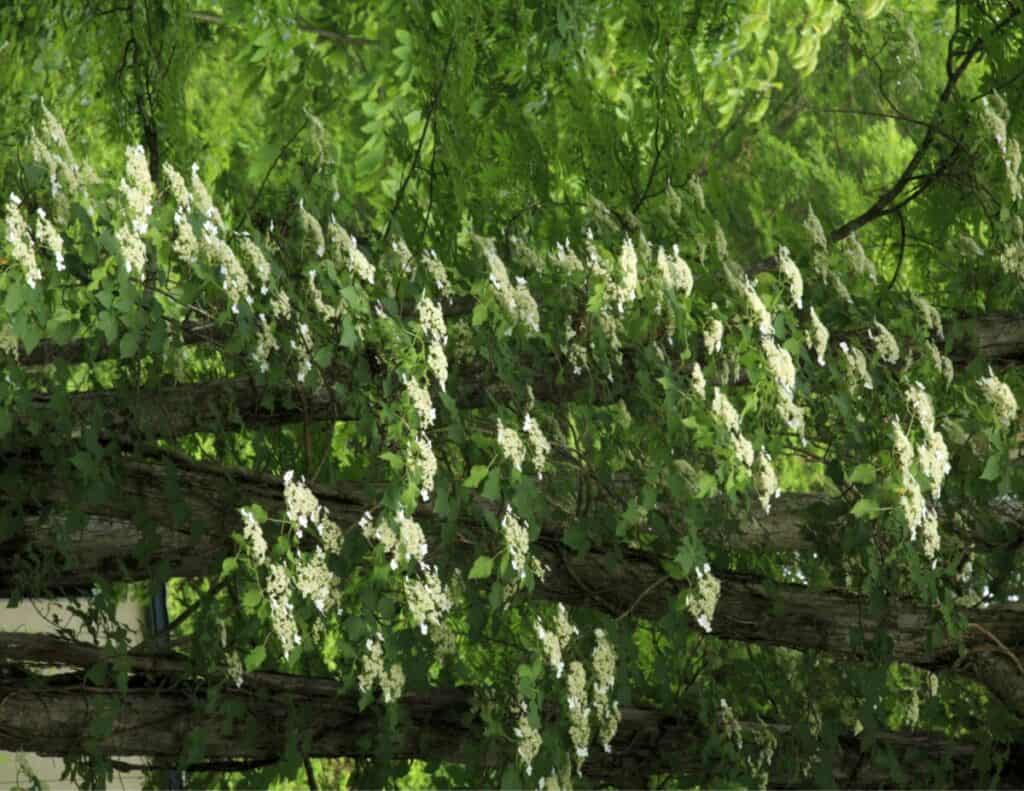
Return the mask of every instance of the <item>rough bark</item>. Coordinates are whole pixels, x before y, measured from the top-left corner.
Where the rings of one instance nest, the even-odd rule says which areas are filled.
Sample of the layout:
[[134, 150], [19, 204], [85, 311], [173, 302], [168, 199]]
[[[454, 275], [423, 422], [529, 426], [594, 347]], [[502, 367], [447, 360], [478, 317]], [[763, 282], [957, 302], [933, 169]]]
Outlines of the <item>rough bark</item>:
[[[229, 431], [306, 421], [342, 420], [351, 417], [327, 388], [311, 389], [292, 383], [271, 387], [243, 377], [200, 383], [181, 383], [137, 390], [119, 389], [93, 391], [61, 395], [67, 402], [72, 425], [98, 424], [106, 434], [166, 438], [204, 431]], [[994, 363], [1024, 360], [1024, 317], [999, 314], [966, 321], [952, 354], [962, 364], [979, 357]], [[38, 364], [59, 359], [77, 362], [89, 358], [89, 345], [79, 340], [62, 347], [42, 344], [24, 359], [22, 364]], [[570, 378], [563, 382], [539, 378], [531, 384], [538, 399], [560, 404], [580, 397], [585, 385]], [[462, 382], [456, 381], [453, 396], [462, 408], [473, 408], [487, 402], [487, 385], [480, 377], [468, 377]], [[188, 324], [183, 331], [185, 342], [208, 342], [219, 337], [219, 330]], [[22, 419], [45, 419], [55, 400], [49, 394], [37, 394], [33, 400], [33, 410]], [[333, 372], [340, 382], [345, 378], [343, 372]], [[101, 357], [105, 346], [91, 352]]]
[[[203, 706], [205, 685], [190, 672], [187, 659], [177, 655], [127, 654], [116, 663], [129, 677], [125, 693], [91, 684], [76, 673], [32, 679], [13, 670], [36, 665], [85, 669], [113, 659], [103, 648], [46, 635], [0, 634], [0, 682], [0, 749], [29, 751], [47, 755], [69, 755], [83, 750], [83, 736], [100, 707], [117, 704], [112, 726], [99, 736], [95, 748], [101, 754], [147, 756], [153, 766], [171, 766], [180, 759], [188, 734], [200, 728], [206, 735], [205, 762], [239, 759], [274, 760], [284, 752], [283, 736], [295, 722], [288, 715], [298, 707], [304, 712], [311, 757], [372, 757], [384, 732], [393, 758], [466, 762], [470, 758], [496, 766], [503, 757], [479, 740], [482, 724], [473, 713], [471, 689], [440, 689], [405, 696], [401, 703], [410, 721], [398, 732], [383, 731], [373, 708], [360, 712], [357, 698], [332, 680], [265, 672], [246, 673], [241, 688], [223, 684], [216, 707]], [[702, 755], [708, 733], [692, 713], [669, 714], [637, 706], [626, 706], [610, 753], [595, 748], [584, 765], [588, 781], [640, 787], [651, 773], [669, 773], [699, 780], [714, 772]], [[982, 746], [932, 733], [881, 732], [876, 745], [894, 754], [898, 770], [910, 778], [928, 777], [938, 764], [947, 764], [957, 785], [972, 786], [985, 781], [971, 765]], [[832, 760], [835, 784], [860, 786], [891, 786], [901, 780], [890, 765], [861, 758], [870, 747], [852, 733], [839, 737]], [[743, 723], [747, 745], [755, 743], [757, 731], [771, 730], [781, 746], [777, 756], [786, 753], [789, 725]], [[793, 761], [774, 760], [770, 779], [776, 787], [807, 782], [792, 772]], [[1001, 779], [1014, 785], [1024, 774], [1021, 751], [1014, 748]], [[246, 710], [247, 717], [232, 717], [226, 713], [234, 705]]]
[[[818, 650], [839, 656], [902, 661], [935, 671], [959, 671], [979, 680], [1019, 713], [1024, 713], [1024, 669], [1011, 652], [1024, 643], [1024, 604], [956, 611], [964, 623], [973, 623], [962, 643], [947, 638], [937, 609], [895, 598], [874, 609], [865, 597], [836, 590], [821, 590], [721, 572], [722, 592], [711, 628], [718, 638], [805, 650]], [[84, 526], [70, 531], [71, 557], [67, 572], [49, 570], [44, 586], [58, 593], [98, 578], [139, 579], [148, 577], [157, 561], [170, 576], [203, 576], [219, 572], [221, 558], [233, 550], [232, 533], [240, 529], [237, 506], [258, 501], [271, 514], [285, 511], [281, 482], [263, 476], [179, 460], [173, 466], [144, 461], [126, 461], [119, 498], [96, 507]], [[539, 596], [571, 606], [594, 608], [613, 615], [658, 619], [670, 611], [687, 586], [667, 575], [657, 554], [628, 550], [615, 553], [596, 551], [580, 556], [566, 550], [554, 528], [548, 528], [533, 548], [539, 559], [552, 569], [536, 589]], [[355, 524], [373, 495], [353, 485], [346, 490], [317, 491], [320, 500], [342, 527]], [[51, 557], [57, 548], [56, 523], [21, 533], [21, 555], [32, 550], [40, 557]], [[468, 521], [459, 524], [462, 540], [450, 549], [472, 562], [472, 547], [480, 544], [479, 527]], [[17, 585], [17, 567], [9, 548], [0, 564], [0, 590]], [[439, 528], [426, 506], [418, 514], [434, 548], [440, 547]], [[72, 494], [65, 483], [49, 480], [47, 494], [58, 504]], [[139, 542], [147, 542], [146, 563], [139, 562]]]

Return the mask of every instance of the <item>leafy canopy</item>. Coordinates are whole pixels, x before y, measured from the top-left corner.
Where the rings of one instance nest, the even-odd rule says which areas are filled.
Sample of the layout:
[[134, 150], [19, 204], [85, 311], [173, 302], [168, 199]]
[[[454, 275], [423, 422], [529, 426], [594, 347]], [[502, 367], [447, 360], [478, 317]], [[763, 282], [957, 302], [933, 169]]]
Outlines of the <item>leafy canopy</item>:
[[[197, 709], [243, 723], [252, 713], [232, 689], [289, 707], [262, 687], [265, 670], [330, 680], [377, 729], [348, 748], [358, 783], [395, 783], [419, 757], [433, 785], [586, 785], [900, 784], [921, 767], [893, 733], [913, 729], [977, 746], [970, 782], [992, 782], [1018, 736], [1024, 674], [1011, 643], [1021, 630], [1019, 541], [1021, 298], [1020, 6], [1013, 2], [550, 2], [334, 4], [283, 0], [196, 6], [183, 0], [131, 0], [126, 5], [13, 3], [0, 10], [4, 203], [0, 321], [4, 536], [27, 548], [4, 571], [16, 596], [97, 584], [87, 617], [121, 664], [94, 664], [89, 684], [129, 686], [131, 637], [99, 630], [129, 582], [172, 583], [180, 684], [207, 684]], [[296, 777], [305, 758], [337, 754], [319, 744], [313, 714], [294, 704], [272, 762], [255, 753], [253, 727], [239, 729], [234, 746], [251, 783]], [[464, 691], [472, 737], [454, 751], [435, 733], [410, 752], [394, 733], [427, 733], [415, 696]], [[68, 760], [79, 779], [96, 783], [112, 766], [104, 740], [123, 705], [117, 699]], [[623, 735], [654, 713], [693, 725], [691, 753]], [[211, 769], [215, 738], [194, 727], [170, 764]], [[964, 781], [949, 752], [928, 782]], [[97, 547], [96, 519], [130, 544]], [[1004, 635], [981, 624], [992, 606]], [[999, 648], [1008, 672], [985, 670]]]

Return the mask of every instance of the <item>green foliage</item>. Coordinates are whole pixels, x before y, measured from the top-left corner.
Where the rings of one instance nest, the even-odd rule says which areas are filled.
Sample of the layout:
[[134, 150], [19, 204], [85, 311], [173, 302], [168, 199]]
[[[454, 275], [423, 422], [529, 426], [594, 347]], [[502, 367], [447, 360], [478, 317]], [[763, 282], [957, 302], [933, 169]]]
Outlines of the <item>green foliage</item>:
[[[2, 538], [17, 550], [6, 579], [15, 597], [98, 583], [80, 614], [106, 658], [83, 669], [81, 684], [119, 693], [97, 709], [67, 767], [78, 782], [101, 783], [111, 768], [108, 741], [132, 691], [158, 682], [132, 665], [131, 637], [113, 615], [125, 581], [171, 582], [173, 649], [196, 721], [181, 736], [176, 762], [198, 786], [394, 785], [407, 788], [586, 783], [724, 787], [909, 783], [922, 764], [897, 730], [970, 741], [974, 775], [952, 758], [931, 768], [935, 785], [998, 780], [1001, 748], [1019, 742], [1019, 699], [981, 672], [978, 655], [1018, 641], [1020, 491], [1022, 301], [1020, 29], [1013, 4], [810, 0], [657, 3], [523, 2], [349, 5], [270, 0], [199, 7], [184, 0], [131, 0], [123, 7], [15, 2], [0, 10], [0, 74], [7, 89], [0, 133], [5, 202], [0, 309]], [[333, 684], [339, 708], [359, 716], [345, 744], [327, 739], [298, 691], [268, 697], [262, 678]], [[273, 757], [218, 770], [220, 726], [247, 756], [264, 737], [253, 712], [278, 707]], [[630, 728], [656, 714], [692, 724], [689, 747], [671, 754]], [[415, 705], [465, 693], [465, 721], [433, 723]], [[981, 641], [982, 602], [998, 609], [1008, 634]], [[771, 634], [759, 620], [820, 618]], [[129, 548], [98, 540], [132, 523]], [[459, 726], [475, 738], [452, 747]], [[858, 621], [838, 614], [853, 601]]]

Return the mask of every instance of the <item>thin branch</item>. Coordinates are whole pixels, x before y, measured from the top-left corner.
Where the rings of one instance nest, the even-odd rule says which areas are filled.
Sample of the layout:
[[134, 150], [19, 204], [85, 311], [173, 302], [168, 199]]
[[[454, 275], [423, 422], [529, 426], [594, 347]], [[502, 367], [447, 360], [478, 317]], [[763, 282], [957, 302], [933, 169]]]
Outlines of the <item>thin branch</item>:
[[983, 626], [972, 621], [968, 626], [977, 630], [985, 635], [998, 646], [1001, 651], [1013, 661], [1020, 672], [1024, 677], [1024, 665], [1018, 657], [996, 636], [989, 630]]
[[902, 211], [897, 211], [895, 214], [899, 222], [900, 230], [900, 240], [897, 263], [892, 277], [886, 287], [886, 291], [891, 290], [899, 275], [903, 264], [907, 237], [906, 230], [906, 222]]
[[[866, 210], [829, 234], [829, 241], [834, 243], [846, 238], [865, 225], [880, 217], [890, 213], [894, 210], [893, 203], [912, 180], [939, 133], [938, 125], [942, 108], [949, 102], [959, 81], [970, 65], [981, 52], [985, 42], [985, 36], [978, 36], [957, 66], [950, 72], [945, 86], [936, 104], [933, 120], [929, 125], [913, 156], [895, 182]], [[1014, 7], [1012, 12], [990, 31], [990, 35], [994, 35], [1009, 25], [1020, 13], [1020, 8]], [[922, 191], [917, 190], [915, 197]], [[950, 49], [954, 45], [951, 40]]]
[[443, 87], [455, 45], [455, 40], [453, 37], [449, 44], [443, 63], [440, 76], [434, 90], [432, 99], [423, 122], [423, 128], [410, 166], [397, 192], [394, 205], [390, 213], [382, 238], [386, 240], [389, 236], [393, 221], [402, 202], [406, 190], [416, 169], [421, 156], [427, 133], [431, 130], [433, 117], [439, 106]]
[[298, 138], [308, 124], [308, 118], [306, 118], [291, 137], [280, 150], [277, 155], [268, 168], [258, 188], [256, 193], [244, 212], [237, 227], [243, 227], [250, 214], [260, 199], [270, 176], [285, 154]]
[[318, 791], [318, 787], [310, 758], [307, 755], [303, 760], [308, 786], [313, 791]]
[[[299, 19], [297, 26], [301, 31], [314, 34], [319, 39], [330, 43], [340, 48], [369, 46], [379, 44], [378, 40], [345, 34], [315, 26], [304, 20]], [[190, 12], [190, 16], [197, 22], [216, 26], [228, 24], [222, 15], [211, 11], [200, 10]]]

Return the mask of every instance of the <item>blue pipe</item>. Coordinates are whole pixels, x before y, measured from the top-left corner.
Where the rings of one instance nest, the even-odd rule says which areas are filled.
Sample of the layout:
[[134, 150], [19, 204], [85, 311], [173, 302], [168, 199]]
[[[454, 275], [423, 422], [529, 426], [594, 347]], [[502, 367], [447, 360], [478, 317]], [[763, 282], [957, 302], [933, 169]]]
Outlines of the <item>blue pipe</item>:
[[[146, 616], [147, 626], [150, 634], [157, 638], [163, 635], [163, 639], [157, 641], [157, 645], [160, 650], [169, 650], [169, 642], [166, 635], [169, 625], [167, 605], [166, 587], [162, 582], [158, 587], [154, 596], [150, 599], [147, 609]], [[175, 791], [182, 791], [184, 787], [184, 773], [177, 769], [169, 769], [166, 773], [166, 787]]]

